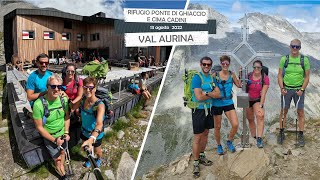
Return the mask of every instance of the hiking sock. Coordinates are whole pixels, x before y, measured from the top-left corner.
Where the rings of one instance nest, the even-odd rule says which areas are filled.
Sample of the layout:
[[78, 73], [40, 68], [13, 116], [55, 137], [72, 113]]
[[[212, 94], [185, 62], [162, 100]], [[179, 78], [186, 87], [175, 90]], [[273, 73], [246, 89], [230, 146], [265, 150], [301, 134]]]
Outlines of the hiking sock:
[[284, 128], [280, 128], [280, 133], [284, 133]]
[[200, 152], [199, 158], [202, 159], [200, 158], [205, 158], [205, 153], [204, 152]]

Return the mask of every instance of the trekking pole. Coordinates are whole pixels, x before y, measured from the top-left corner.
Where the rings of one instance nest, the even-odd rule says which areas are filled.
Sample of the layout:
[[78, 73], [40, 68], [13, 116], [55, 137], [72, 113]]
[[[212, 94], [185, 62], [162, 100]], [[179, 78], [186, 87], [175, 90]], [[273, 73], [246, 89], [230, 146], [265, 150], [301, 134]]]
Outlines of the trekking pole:
[[282, 117], [282, 121], [281, 122], [283, 130], [284, 128], [284, 117], [285, 103], [285, 99], [283, 94], [282, 96], [283, 101], [282, 110], [282, 114], [283, 112]]
[[[296, 116], [296, 144], [294, 145], [298, 146], [298, 124], [297, 126], [298, 121], [298, 117], [297, 118]], [[298, 105], [301, 97], [300, 95], [295, 105], [297, 110], [298, 111]], [[299, 115], [298, 114], [297, 112], [297, 116]]]
[[[284, 116], [285, 104], [285, 98], [283, 94], [282, 96], [282, 102], [283, 102], [282, 106], [282, 110], [281, 125], [281, 126], [284, 131], [284, 120], [285, 114]], [[281, 127], [280, 129], [280, 135], [279, 144], [283, 144], [283, 139], [284, 141], [283, 133], [285, 132], [281, 133]]]
[[102, 180], [104, 179], [101, 173], [101, 171], [97, 165], [93, 155], [90, 150], [89, 148], [90, 147], [86, 145], [85, 147], [84, 145], [84, 149], [87, 154], [87, 156], [89, 160], [94, 174], [97, 180]]
[[[71, 161], [71, 159], [68, 147], [68, 142], [65, 140], [66, 142], [65, 141], [66, 145], [66, 148], [63, 148], [62, 145], [58, 147], [63, 150], [64, 150], [65, 154], [65, 164], [67, 165], [68, 171], [67, 169], [66, 174], [69, 178], [70, 177], [74, 175], [72, 168]], [[65, 134], [64, 136], [63, 134], [63, 136], [61, 136], [61, 139], [65, 139]]]

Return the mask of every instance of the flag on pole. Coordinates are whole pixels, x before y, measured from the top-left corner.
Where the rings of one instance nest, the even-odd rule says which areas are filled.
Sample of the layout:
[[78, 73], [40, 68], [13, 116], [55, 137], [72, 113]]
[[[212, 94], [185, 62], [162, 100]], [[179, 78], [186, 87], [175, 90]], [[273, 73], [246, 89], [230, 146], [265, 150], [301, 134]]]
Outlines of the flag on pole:
[[22, 31], [22, 39], [34, 39], [34, 31]]

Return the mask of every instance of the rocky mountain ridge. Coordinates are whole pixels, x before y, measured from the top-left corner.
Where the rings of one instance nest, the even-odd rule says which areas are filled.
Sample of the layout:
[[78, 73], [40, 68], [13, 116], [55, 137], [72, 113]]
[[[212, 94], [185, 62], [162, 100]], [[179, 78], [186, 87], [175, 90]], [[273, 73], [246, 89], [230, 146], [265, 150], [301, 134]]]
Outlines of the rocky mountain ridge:
[[[218, 64], [219, 56], [212, 54], [212, 51], [231, 51], [242, 41], [240, 32], [233, 32], [225, 31], [220, 33], [226, 35], [213, 38], [209, 38], [209, 46], [180, 46], [176, 47], [156, 110], [152, 125], [147, 139], [137, 173], [140, 177], [151, 169], [158, 167], [163, 164], [168, 164], [178, 157], [180, 157], [191, 151], [192, 136], [191, 110], [183, 106], [183, 85], [182, 78], [185, 68], [199, 70], [199, 59], [204, 56], [209, 56], [214, 60], [214, 64]], [[274, 16], [264, 15], [260, 13], [247, 14], [249, 29], [249, 43], [255, 51], [269, 51], [273, 53], [284, 55], [289, 54], [289, 44], [292, 39], [297, 38], [301, 38], [302, 44], [301, 52], [310, 58], [311, 70], [311, 76], [309, 85], [306, 91], [305, 110], [307, 119], [320, 119], [320, 107], [318, 104], [320, 97], [318, 93], [320, 90], [320, 79], [318, 70], [320, 66], [320, 58], [313, 40], [314, 34], [300, 32], [285, 19], [278, 16]], [[277, 76], [280, 57], [265, 58], [261, 57], [262, 63], [269, 68], [270, 85], [265, 106], [265, 133], [279, 120], [280, 104], [280, 91], [277, 82]], [[223, 115], [222, 128], [222, 136], [223, 144], [225, 143], [228, 131], [231, 127], [227, 119]], [[288, 116], [288, 127], [294, 127], [296, 114], [292, 103]], [[240, 125], [237, 136], [238, 139], [242, 130], [242, 109], [237, 108]], [[213, 149], [216, 145], [212, 132], [209, 136], [208, 148]], [[233, 72], [237, 72], [239, 65], [233, 58], [230, 67]], [[236, 97], [237, 93], [242, 92], [239, 88], [234, 88], [234, 101], [237, 105]], [[246, 53], [238, 53], [239, 59], [246, 58]], [[220, 29], [228, 29], [226, 24], [222, 23]], [[196, 5], [195, 7], [202, 9], [208, 6]], [[249, 71], [253, 70], [249, 64]], [[226, 17], [220, 17], [216, 19], [223, 19]]]

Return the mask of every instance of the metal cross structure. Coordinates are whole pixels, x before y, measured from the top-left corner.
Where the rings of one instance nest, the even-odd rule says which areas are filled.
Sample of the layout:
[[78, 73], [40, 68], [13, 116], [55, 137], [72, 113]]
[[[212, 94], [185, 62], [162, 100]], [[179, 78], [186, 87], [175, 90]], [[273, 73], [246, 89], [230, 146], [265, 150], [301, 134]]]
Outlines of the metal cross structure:
[[[232, 57], [238, 62], [241, 67], [242, 71], [241, 77], [242, 85], [242, 92], [238, 93], [237, 98], [237, 107], [243, 108], [243, 129], [241, 137], [241, 146], [242, 148], [246, 148], [250, 147], [249, 140], [249, 133], [246, 121], [246, 116], [245, 109], [250, 106], [249, 105], [249, 100], [248, 93], [245, 92], [245, 85], [247, 80], [246, 78], [247, 66], [255, 59], [259, 57], [266, 59], [269, 59], [273, 57], [281, 57], [281, 55], [280, 54], [276, 54], [269, 51], [256, 51], [252, 48], [248, 42], [249, 34], [249, 28], [247, 24], [247, 17], [245, 13], [244, 22], [244, 23], [241, 29], [242, 29], [242, 41], [236, 48], [231, 51], [210, 51], [209, 53], [213, 55], [227, 55]], [[237, 56], [242, 55], [247, 56], [248, 59], [242, 59], [242, 60]]]

